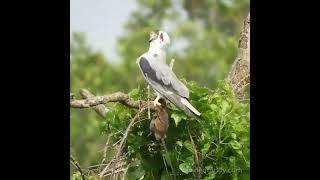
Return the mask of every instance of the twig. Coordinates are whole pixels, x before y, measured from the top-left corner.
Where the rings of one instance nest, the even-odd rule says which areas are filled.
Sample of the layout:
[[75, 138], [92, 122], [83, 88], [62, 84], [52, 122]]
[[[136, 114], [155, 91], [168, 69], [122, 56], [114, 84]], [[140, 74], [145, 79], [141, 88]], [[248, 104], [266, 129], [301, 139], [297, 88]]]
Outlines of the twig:
[[153, 174], [153, 171], [151, 171], [151, 175], [153, 179], [154, 180], [155, 180], [155, 178]]
[[124, 172], [122, 178], [122, 180], [124, 180], [130, 165], [127, 165], [127, 167]]
[[[113, 159], [107, 164], [103, 164], [101, 165], [106, 165], [107, 169], [106, 172], [104, 173], [107, 173], [111, 171], [112, 171], [112, 169], [108, 169], [109, 168], [111, 164], [115, 164], [115, 168], [116, 170], [123, 167], [123, 166], [127, 164], [122, 158], [118, 159], [117, 161], [114, 159]], [[92, 166], [91, 168], [93, 168]]]
[[165, 166], [166, 172], [170, 177], [171, 180], [171, 177], [167, 167], [167, 165], [164, 155], [162, 156], [163, 160]]
[[148, 95], [147, 99], [148, 97], [148, 103], [147, 101], [148, 105], [148, 119], [151, 119], [150, 106], [150, 85], [147, 86], [148, 90]]
[[100, 174], [100, 178], [102, 178], [105, 173], [107, 173], [107, 171], [109, 167], [115, 160], [116, 159], [112, 159], [108, 164], [103, 170]]
[[146, 119], [140, 119], [140, 120], [135, 122], [133, 125], [134, 127], [134, 125], [143, 121], [148, 120]]
[[[129, 167], [121, 169], [119, 170], [117, 170], [113, 173], [117, 173], [116, 174], [120, 172], [126, 171], [128, 168]], [[113, 175], [112, 174], [112, 172], [109, 173], [104, 175], [102, 176], [104, 177]]]
[[[176, 175], [172, 162], [167, 149], [164, 138], [161, 138], [161, 142], [165, 151], [165, 154], [169, 155], [168, 156], [169, 164], [171, 168], [172, 172], [174, 176], [174, 179], [176, 180], [176, 178], [177, 180]], [[171, 177], [169, 174], [168, 175]], [[166, 164], [165, 165], [166, 167]]]
[[102, 165], [106, 160], [106, 156], [109, 146], [109, 142], [111, 138], [112, 134], [109, 134], [107, 138], [107, 139], [104, 149], [103, 155], [103, 159], [101, 163], [100, 170], [102, 166]]
[[[122, 151], [128, 135], [131, 129], [135, 122], [138, 118], [140, 114], [146, 110], [146, 108], [142, 108], [135, 116], [131, 121], [126, 130], [122, 138], [121, 139], [120, 143], [116, 156], [113, 158], [117, 161]], [[100, 174], [100, 178], [103, 177], [106, 172], [108, 168], [108, 165], [107, 167], [103, 169], [103, 170]]]
[[190, 132], [189, 127], [188, 128], [188, 132], [192, 145], [194, 153], [196, 165], [197, 165], [197, 176], [198, 180], [202, 179], [201, 178], [201, 177], [202, 173], [201, 175], [202, 169], [200, 163], [200, 158], [199, 160], [198, 152], [196, 148], [195, 144]]
[[[148, 93], [147, 97], [148, 111], [148, 119], [152, 120], [151, 119], [150, 108], [150, 86], [148, 83], [147, 87]], [[146, 77], [148, 81], [148, 76], [146, 73]]]
[[80, 173], [82, 178], [82, 180], [85, 180], [85, 177], [83, 173], [82, 169], [80, 165], [71, 154], [70, 156], [70, 160], [72, 163], [77, 169]]
[[117, 153], [115, 157], [116, 161], [117, 160], [122, 152], [122, 151], [124, 147], [124, 143], [125, 143], [127, 138], [132, 126], [133, 126], [135, 122], [139, 117], [140, 113], [141, 113], [147, 109], [144, 108], [140, 110], [131, 121], [126, 130], [123, 137], [122, 137]]
[[174, 66], [175, 59], [171, 59], [170, 66], [169, 64], [171, 71], [173, 68], [173, 64]]
[[130, 130], [131, 130], [131, 128], [134, 124], [134, 123], [138, 118], [140, 114], [146, 110], [145, 108], [143, 109], [141, 109], [141, 111], [137, 113], [133, 119], [132, 119], [125, 132], [120, 143], [119, 148], [116, 155], [116, 158], [117, 160], [120, 155], [124, 146], [124, 144], [126, 140]]
[[102, 165], [109, 165], [107, 164], [98, 164], [96, 165], [92, 165], [88, 167], [89, 171], [90, 169], [94, 169], [98, 167], [100, 168]]
[[113, 144], [113, 147], [117, 145], [121, 140], [120, 138], [118, 141]]

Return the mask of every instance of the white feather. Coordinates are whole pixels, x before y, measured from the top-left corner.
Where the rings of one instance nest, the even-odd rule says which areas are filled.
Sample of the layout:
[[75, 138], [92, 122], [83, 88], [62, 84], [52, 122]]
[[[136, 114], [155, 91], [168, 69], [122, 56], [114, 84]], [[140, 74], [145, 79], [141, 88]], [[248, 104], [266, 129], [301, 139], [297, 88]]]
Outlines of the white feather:
[[193, 107], [188, 101], [187, 99], [183, 98], [181, 98], [181, 102], [186, 106], [194, 113], [199, 116], [200, 116], [200, 112]]

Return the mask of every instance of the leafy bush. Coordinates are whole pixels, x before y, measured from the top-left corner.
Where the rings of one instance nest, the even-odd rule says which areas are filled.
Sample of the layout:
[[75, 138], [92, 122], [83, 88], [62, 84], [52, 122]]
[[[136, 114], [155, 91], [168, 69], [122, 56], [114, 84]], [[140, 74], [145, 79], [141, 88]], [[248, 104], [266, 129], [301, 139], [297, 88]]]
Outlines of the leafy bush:
[[[190, 90], [190, 101], [202, 114], [202, 121], [200, 122], [188, 117], [173, 105], [169, 105], [170, 121], [169, 129], [165, 141], [167, 152], [164, 149], [160, 142], [155, 140], [154, 136], [150, 133], [149, 126], [150, 120], [145, 112], [139, 121], [130, 131], [124, 151], [126, 155], [126, 161], [130, 164], [126, 175], [130, 179], [138, 179], [144, 176], [144, 179], [169, 179], [170, 174], [176, 173], [176, 179], [196, 179], [197, 176], [201, 176], [201, 179], [249, 179], [250, 165], [250, 158], [249, 154], [250, 138], [249, 134], [250, 124], [250, 104], [239, 103], [233, 95], [230, 85], [227, 81], [218, 82], [218, 86], [214, 91], [207, 88], [198, 86], [193, 82], [184, 82]], [[122, 136], [119, 131], [124, 132], [130, 121], [138, 111], [118, 103], [114, 103], [107, 115], [106, 119], [100, 125], [103, 133], [112, 134], [112, 141], [116, 143]], [[146, 100], [147, 94], [146, 90], [142, 88], [133, 89], [129, 95], [134, 100], [142, 99]], [[77, 179], [80, 174], [74, 174], [73, 179]], [[163, 158], [172, 163], [164, 164]]]

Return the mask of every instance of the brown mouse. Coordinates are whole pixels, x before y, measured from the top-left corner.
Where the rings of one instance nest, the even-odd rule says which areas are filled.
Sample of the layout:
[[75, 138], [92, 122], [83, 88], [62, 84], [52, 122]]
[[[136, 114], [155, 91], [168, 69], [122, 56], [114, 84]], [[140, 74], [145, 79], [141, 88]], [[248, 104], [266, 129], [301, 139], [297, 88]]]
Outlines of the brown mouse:
[[162, 105], [161, 106], [157, 106], [155, 107], [155, 111], [157, 115], [157, 116], [155, 119], [151, 120], [150, 125], [150, 129], [154, 134], [156, 139], [158, 140], [164, 138], [166, 138], [166, 134], [169, 126], [169, 117], [167, 111], [166, 104], [165, 102], [161, 102]]

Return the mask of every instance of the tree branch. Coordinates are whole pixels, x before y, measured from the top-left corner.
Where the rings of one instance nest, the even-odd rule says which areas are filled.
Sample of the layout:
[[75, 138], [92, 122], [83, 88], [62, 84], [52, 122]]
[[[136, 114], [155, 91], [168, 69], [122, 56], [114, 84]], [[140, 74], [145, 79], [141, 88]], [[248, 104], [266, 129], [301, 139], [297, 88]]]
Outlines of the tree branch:
[[[100, 104], [96, 106], [91, 107], [94, 109], [96, 113], [103, 117], [105, 117], [107, 112], [110, 110], [106, 108], [103, 104]], [[85, 89], [80, 89], [80, 91], [79, 92], [83, 99], [93, 98], [94, 96], [89, 90]]]
[[[110, 102], [119, 102], [131, 108], [139, 109], [143, 107], [147, 107], [148, 103], [146, 101], [136, 100], [138, 101], [130, 100], [128, 95], [122, 92], [116, 92], [109, 95], [98, 96], [90, 97], [86, 99], [79, 100], [73, 99], [70, 102], [70, 107], [73, 108], [85, 108], [96, 107], [97, 105], [106, 104]], [[153, 110], [154, 112], [155, 108], [154, 106], [151, 102], [149, 105], [151, 110]], [[88, 91], [85, 89], [81, 90], [84, 91]]]

